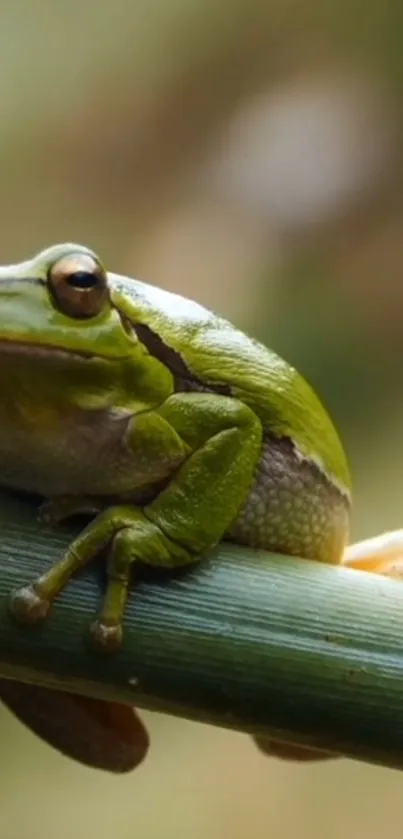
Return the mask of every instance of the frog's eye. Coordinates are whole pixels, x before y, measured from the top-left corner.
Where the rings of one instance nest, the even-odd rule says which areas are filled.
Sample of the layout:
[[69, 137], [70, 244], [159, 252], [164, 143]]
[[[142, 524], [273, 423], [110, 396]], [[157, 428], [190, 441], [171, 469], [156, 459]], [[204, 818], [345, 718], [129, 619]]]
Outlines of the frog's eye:
[[88, 254], [72, 254], [60, 259], [51, 266], [48, 275], [49, 288], [60, 310], [64, 313], [75, 318], [91, 318], [98, 314], [103, 308], [108, 298], [108, 290], [107, 277], [105, 271], [95, 258]]

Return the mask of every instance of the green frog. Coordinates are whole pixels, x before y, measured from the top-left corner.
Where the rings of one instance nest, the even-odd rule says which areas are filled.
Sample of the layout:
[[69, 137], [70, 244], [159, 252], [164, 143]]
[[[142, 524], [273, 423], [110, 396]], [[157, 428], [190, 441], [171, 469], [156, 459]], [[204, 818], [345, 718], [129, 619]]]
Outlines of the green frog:
[[[270, 350], [197, 303], [148, 284], [107, 271], [102, 261], [92, 250], [74, 243], [49, 247], [30, 260], [0, 269], [0, 485], [43, 496], [42, 518], [53, 523], [81, 512], [94, 517], [55, 564], [10, 596], [10, 610], [16, 619], [30, 625], [45, 620], [55, 599], [76, 571], [94, 559], [102, 551], [107, 550], [107, 582], [104, 598], [89, 630], [96, 649], [112, 654], [122, 644], [127, 590], [141, 564], [168, 569], [193, 565], [222, 540], [326, 563], [342, 563], [349, 530], [351, 487], [348, 464], [338, 433], [314, 391], [293, 367]], [[89, 763], [122, 771], [143, 759], [148, 743], [138, 719], [121, 709], [120, 745], [126, 738], [139, 747], [114, 760], [110, 752], [97, 762], [86, 746], [74, 749], [60, 723], [77, 717], [81, 708], [83, 730], [88, 730], [90, 716], [97, 717], [99, 729], [118, 730], [119, 707], [53, 693], [49, 715], [49, 691], [2, 681], [0, 692], [7, 703], [36, 731], [63, 750]]]

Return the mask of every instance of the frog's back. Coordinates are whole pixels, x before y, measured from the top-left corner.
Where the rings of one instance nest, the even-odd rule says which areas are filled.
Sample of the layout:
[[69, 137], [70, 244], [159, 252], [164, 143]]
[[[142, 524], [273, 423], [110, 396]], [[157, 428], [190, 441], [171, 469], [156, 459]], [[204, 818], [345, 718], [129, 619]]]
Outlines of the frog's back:
[[147, 284], [115, 275], [110, 275], [111, 287], [118, 293], [123, 293], [134, 325], [139, 325], [156, 334], [170, 354], [175, 353], [193, 378], [213, 388], [224, 389], [250, 406], [261, 419], [264, 431], [277, 438], [292, 440], [298, 447], [301, 456], [309, 458], [346, 492], [350, 490], [350, 476], [344, 451], [332, 421], [313, 390], [294, 368], [266, 347], [237, 329], [229, 322], [194, 301]]

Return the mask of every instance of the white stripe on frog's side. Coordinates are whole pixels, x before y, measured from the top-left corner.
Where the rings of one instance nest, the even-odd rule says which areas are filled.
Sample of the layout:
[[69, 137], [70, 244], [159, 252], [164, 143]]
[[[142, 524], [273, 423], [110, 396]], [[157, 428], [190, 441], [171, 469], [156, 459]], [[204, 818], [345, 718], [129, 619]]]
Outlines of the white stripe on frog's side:
[[145, 308], [152, 312], [162, 311], [166, 318], [172, 318], [173, 324], [177, 321], [199, 327], [204, 324], [210, 324], [212, 319], [221, 320], [217, 315], [198, 303], [181, 295], [135, 279], [129, 279], [124, 276], [108, 272], [108, 282], [113, 291], [119, 293], [132, 300], [134, 305], [137, 301], [141, 304], [142, 310]]
[[299, 462], [311, 463], [317, 468], [330, 484], [334, 486], [349, 503], [351, 502], [351, 492], [341, 483], [337, 479], [337, 478], [326, 469], [322, 460], [320, 457], [313, 455], [304, 453], [300, 447], [295, 441], [291, 441], [292, 443], [295, 455]]

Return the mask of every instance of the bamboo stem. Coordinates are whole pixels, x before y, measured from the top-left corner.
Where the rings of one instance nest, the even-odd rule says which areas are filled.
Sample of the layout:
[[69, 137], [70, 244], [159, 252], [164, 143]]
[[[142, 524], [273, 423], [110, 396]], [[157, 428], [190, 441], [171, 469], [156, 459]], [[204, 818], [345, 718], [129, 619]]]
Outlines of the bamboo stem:
[[76, 531], [72, 526], [49, 529], [38, 523], [32, 503], [0, 494], [0, 676], [116, 701], [256, 734], [277, 738], [403, 769], [403, 584], [367, 573], [223, 545], [193, 570], [173, 575], [152, 574], [134, 583], [127, 606], [124, 643], [121, 652], [107, 656], [92, 650], [88, 641], [88, 627], [101, 600], [102, 562], [71, 581], [56, 603], [46, 623], [39, 628], [19, 627], [8, 614], [9, 591], [28, 582], [58, 556]]

